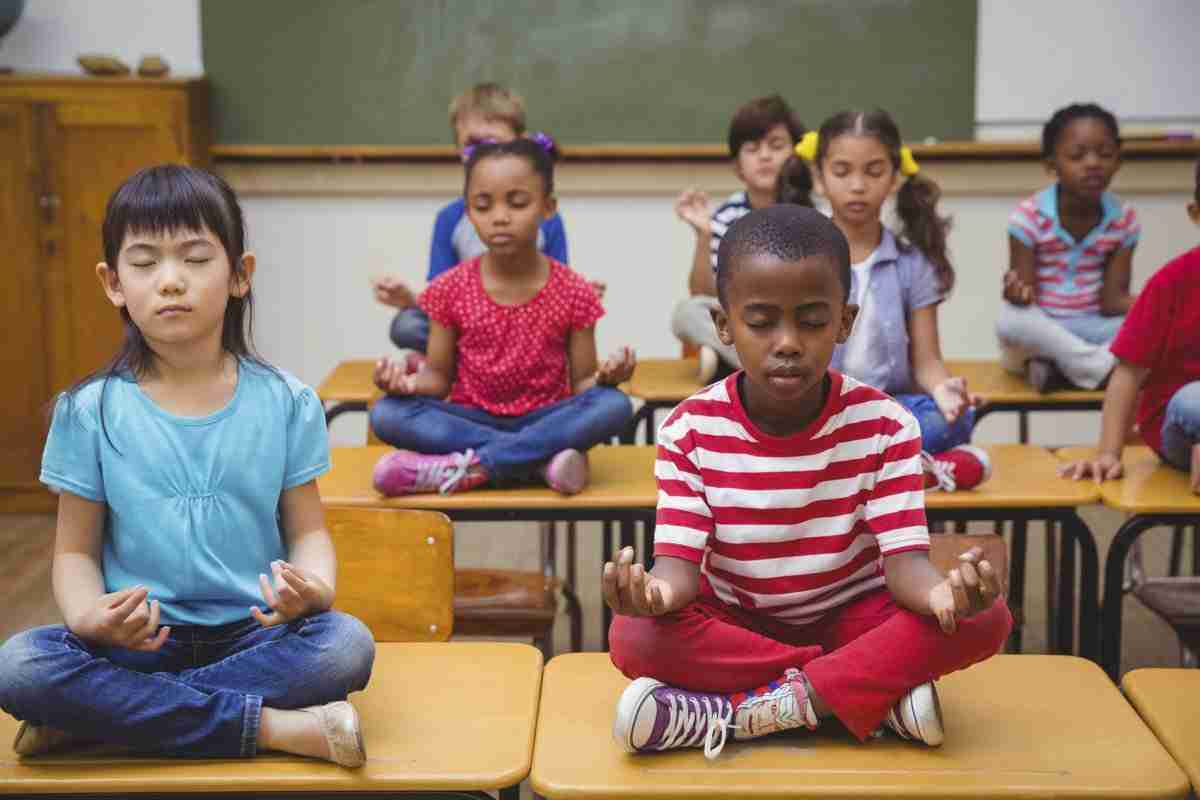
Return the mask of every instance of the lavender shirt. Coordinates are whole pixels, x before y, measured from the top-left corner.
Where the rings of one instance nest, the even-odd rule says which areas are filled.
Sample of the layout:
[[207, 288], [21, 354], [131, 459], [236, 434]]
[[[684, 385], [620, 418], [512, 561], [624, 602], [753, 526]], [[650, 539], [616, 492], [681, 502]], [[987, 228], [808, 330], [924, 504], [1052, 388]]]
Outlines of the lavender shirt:
[[[911, 393], [918, 390], [913, 381], [908, 323], [913, 311], [942, 302], [945, 296], [939, 285], [935, 268], [917, 247], [902, 248], [893, 233], [885, 227], [880, 245], [872, 255], [873, 263], [869, 272], [859, 315], [847, 342], [835, 348], [831, 364], [832, 368], [890, 394]], [[858, 277], [856, 273], [852, 278], [851, 299], [859, 296]]]

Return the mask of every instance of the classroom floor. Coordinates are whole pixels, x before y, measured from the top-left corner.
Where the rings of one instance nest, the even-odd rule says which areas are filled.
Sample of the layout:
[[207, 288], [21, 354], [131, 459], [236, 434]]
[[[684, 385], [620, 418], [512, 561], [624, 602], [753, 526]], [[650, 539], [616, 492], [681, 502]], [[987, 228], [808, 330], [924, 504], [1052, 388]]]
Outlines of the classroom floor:
[[[6, 612], [0, 620], [0, 641], [27, 627], [59, 621], [50, 588], [50, 559], [55, 519], [49, 515], [6, 515], [0, 519], [0, 585], [5, 586]], [[538, 527], [532, 524], [506, 523], [467, 523], [456, 526], [456, 561], [465, 566], [487, 566], [497, 568], [536, 569], [539, 562]], [[1179, 666], [1179, 648], [1170, 627], [1133, 600], [1124, 604], [1122, 670], [1148, 666]], [[578, 595], [583, 608], [585, 650], [600, 650], [599, 525], [580, 524], [578, 534], [580, 557]], [[1040, 525], [1030, 526], [1026, 621], [1023, 652], [1040, 653], [1046, 649], [1046, 608], [1044, 600], [1045, 559]], [[1096, 505], [1080, 512], [1097, 538], [1101, 561], [1122, 518], [1119, 513]], [[1146, 569], [1151, 574], [1165, 574], [1169, 534], [1161, 529], [1143, 537]], [[555, 630], [555, 652], [562, 652], [568, 645], [568, 624], [562, 617]], [[559, 544], [559, 575], [565, 574], [564, 548]], [[527, 781], [522, 788], [522, 797], [531, 797]]]

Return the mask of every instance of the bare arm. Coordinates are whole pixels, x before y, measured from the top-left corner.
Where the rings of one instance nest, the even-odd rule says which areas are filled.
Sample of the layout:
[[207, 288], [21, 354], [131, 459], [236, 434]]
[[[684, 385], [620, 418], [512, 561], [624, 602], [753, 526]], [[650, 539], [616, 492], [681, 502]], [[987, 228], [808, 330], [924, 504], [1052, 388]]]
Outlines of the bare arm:
[[910, 551], [884, 557], [883, 562], [887, 587], [901, 607], [922, 615], [932, 615], [929, 599], [930, 591], [945, 580], [945, 576], [937, 570], [929, 559], [926, 551]]
[[697, 233], [692, 265], [688, 282], [689, 294], [693, 295], [716, 296], [716, 282], [711, 257], [711, 234], [706, 230]]
[[1126, 438], [1131, 428], [1137, 395], [1150, 370], [1119, 359], [1110, 377], [1105, 393], [1102, 415], [1102, 431], [1097, 451], [1093, 457], [1064, 465], [1059, 473], [1077, 480], [1092, 476], [1098, 481], [1119, 479], [1123, 473], [1121, 458]]
[[1110, 316], [1118, 316], [1127, 314], [1136, 298], [1129, 290], [1131, 282], [1133, 247], [1120, 249], [1110, 259], [1106, 267], [1101, 293], [1101, 313]]
[[289, 561], [271, 563], [271, 577], [260, 574], [259, 583], [268, 612], [252, 606], [251, 615], [264, 627], [323, 612], [332, 607], [335, 596], [336, 574], [336, 559], [331, 538], [325, 526], [323, 510], [315, 480], [284, 491], [280, 499], [281, 526]]
[[106, 505], [101, 502], [95, 502], [64, 491], [59, 499], [52, 571], [52, 583], [54, 595], [67, 627], [78, 635], [84, 620], [106, 592], [101, 567], [101, 553]]
[[909, 332], [912, 351], [912, 361], [914, 378], [919, 387], [927, 394], [934, 394], [934, 390], [951, 376], [945, 365], [940, 348], [940, 339], [937, 320], [937, 303], [915, 310], [909, 321]]
[[570, 384], [572, 388], [572, 394], [578, 395], [595, 385], [598, 361], [594, 326], [571, 331], [568, 341], [568, 361], [570, 373]]
[[423, 395], [441, 399], [446, 397], [452, 388], [456, 367], [456, 331], [431, 320], [425, 367], [415, 374], [406, 374], [402, 365], [390, 358], [381, 359], [375, 366], [374, 381], [379, 388], [389, 394], [401, 396], [410, 395]]
[[1033, 299], [1036, 282], [1036, 274], [1034, 254], [1031, 248], [1023, 242], [1010, 234], [1009, 239], [1010, 258], [1009, 263], [1009, 271], [1004, 280], [1004, 298], [1012, 304], [1021, 306], [1028, 305]]

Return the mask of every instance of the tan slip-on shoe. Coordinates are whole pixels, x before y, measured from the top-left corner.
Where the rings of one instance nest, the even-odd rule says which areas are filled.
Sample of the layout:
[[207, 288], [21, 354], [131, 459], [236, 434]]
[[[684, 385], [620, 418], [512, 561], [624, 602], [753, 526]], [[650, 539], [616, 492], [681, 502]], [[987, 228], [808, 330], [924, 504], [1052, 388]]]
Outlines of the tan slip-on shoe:
[[364, 766], [366, 755], [358, 715], [352, 704], [347, 701], [336, 701], [327, 704], [300, 709], [316, 716], [329, 748], [331, 761], [347, 768], [358, 768]]

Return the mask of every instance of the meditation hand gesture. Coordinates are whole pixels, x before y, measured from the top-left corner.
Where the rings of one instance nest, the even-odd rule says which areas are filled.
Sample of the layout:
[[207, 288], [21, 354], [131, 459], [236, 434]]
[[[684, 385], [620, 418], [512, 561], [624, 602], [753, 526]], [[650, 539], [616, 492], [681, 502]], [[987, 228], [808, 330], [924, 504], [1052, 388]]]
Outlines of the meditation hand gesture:
[[1123, 467], [1120, 456], [1109, 453], [1097, 453], [1092, 458], [1080, 460], [1063, 466], [1059, 468], [1059, 475], [1077, 480], [1093, 477], [1097, 483], [1107, 480], [1117, 480], [1123, 476]]
[[385, 357], [378, 361], [375, 368], [373, 377], [374, 383], [379, 389], [390, 395], [408, 395], [415, 394], [417, 375], [406, 371], [405, 365], [391, 358]]
[[632, 348], [624, 346], [598, 366], [596, 377], [596, 385], [615, 386], [630, 379], [636, 366], [636, 355]]
[[959, 556], [961, 564], [950, 571], [945, 580], [935, 586], [930, 591], [928, 600], [931, 613], [936, 617], [943, 632], [949, 635], [956, 632], [958, 620], [970, 617], [989, 608], [1001, 593], [999, 576], [990, 563], [982, 558], [982, 548], [974, 547]]
[[102, 595], [79, 623], [71, 628], [72, 632], [90, 644], [147, 652], [154, 652], [161, 648], [170, 632], [170, 626], [159, 627], [159, 603], [157, 599], [147, 604], [148, 589], [143, 586], [136, 586], [115, 592]]
[[263, 573], [259, 577], [260, 588], [271, 613], [265, 613], [257, 607], [250, 607], [251, 614], [264, 628], [289, 622], [295, 619], [328, 610], [332, 606], [334, 591], [319, 576], [310, 571], [302, 569], [283, 561], [273, 561], [271, 565], [274, 586]]
[[681, 192], [675, 203], [675, 210], [678, 217], [694, 229], [697, 234], [711, 235], [711, 209], [708, 194], [692, 189]]
[[599, 300], [603, 301], [607, 288], [607, 283], [603, 281], [595, 279], [589, 279], [586, 281], [596, 294]]
[[968, 408], [979, 404], [981, 398], [968, 392], [965, 379], [961, 377], [951, 377], [943, 381], [934, 388], [932, 396], [939, 410], [948, 424], [953, 424]]
[[670, 584], [647, 573], [641, 564], [633, 564], [634, 550], [628, 547], [622, 549], [615, 563], [606, 561], [602, 574], [602, 593], [605, 601], [614, 613], [629, 616], [658, 616], [666, 613], [673, 608], [674, 590]]
[[1004, 275], [1003, 284], [1003, 296], [1005, 300], [1014, 305], [1021, 306], [1029, 305], [1033, 299], [1033, 291], [1031, 286], [1021, 280], [1017, 272], [1009, 269]]
[[374, 291], [375, 299], [382, 304], [401, 309], [405, 309], [413, 306], [417, 303], [414, 294], [398, 277], [388, 275], [372, 279], [371, 284]]

